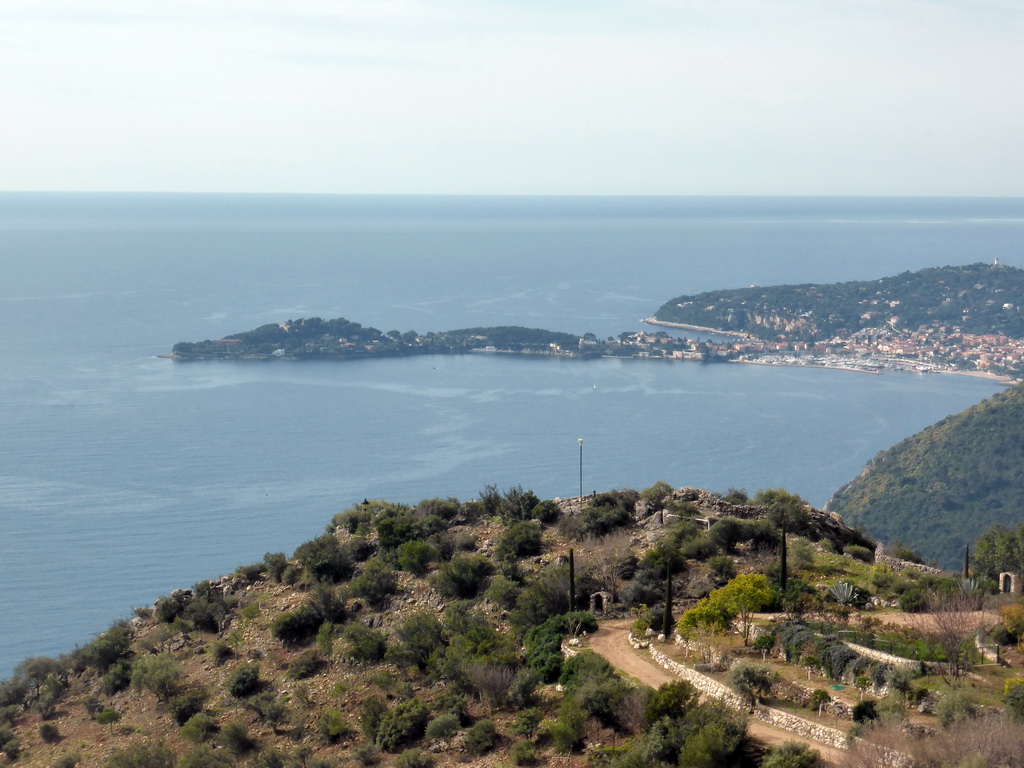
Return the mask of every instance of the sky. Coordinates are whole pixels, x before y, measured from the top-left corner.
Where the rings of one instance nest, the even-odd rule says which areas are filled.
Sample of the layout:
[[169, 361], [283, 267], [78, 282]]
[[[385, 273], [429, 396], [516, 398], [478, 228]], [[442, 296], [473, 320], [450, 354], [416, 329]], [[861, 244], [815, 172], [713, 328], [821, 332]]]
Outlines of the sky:
[[0, 190], [558, 195], [891, 195], [1024, 196], [1024, 3], [1016, 0], [232, 0], [0, 0]]

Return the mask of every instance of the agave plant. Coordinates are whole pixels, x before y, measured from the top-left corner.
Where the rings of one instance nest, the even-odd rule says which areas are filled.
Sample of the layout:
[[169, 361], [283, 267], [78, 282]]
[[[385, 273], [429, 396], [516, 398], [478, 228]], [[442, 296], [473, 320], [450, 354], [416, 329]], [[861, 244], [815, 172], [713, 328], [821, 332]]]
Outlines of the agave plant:
[[850, 582], [844, 581], [837, 581], [831, 585], [828, 589], [829, 594], [840, 604], [853, 606], [862, 601], [863, 597], [861, 590]]
[[969, 593], [977, 591], [980, 589], [980, 584], [978, 580], [972, 577], [973, 578], [964, 578], [960, 580], [960, 587], [962, 591]]

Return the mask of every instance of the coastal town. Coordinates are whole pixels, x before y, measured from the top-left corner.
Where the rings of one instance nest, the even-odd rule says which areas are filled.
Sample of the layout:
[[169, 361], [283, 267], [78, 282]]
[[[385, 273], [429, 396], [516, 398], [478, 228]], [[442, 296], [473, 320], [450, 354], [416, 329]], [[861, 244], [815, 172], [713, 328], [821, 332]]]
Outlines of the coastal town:
[[665, 331], [632, 333], [604, 344], [614, 356], [624, 356], [692, 360], [708, 362], [723, 361], [776, 365], [834, 368], [872, 373], [903, 371], [918, 373], [956, 372], [961, 373], [980, 373], [1016, 380], [1024, 366], [1024, 339], [995, 334], [969, 334], [954, 326], [921, 327], [909, 333], [887, 327], [864, 329], [849, 335], [841, 334], [827, 340], [814, 342], [793, 340], [763, 341], [748, 335], [670, 323], [647, 317], [645, 323], [699, 331], [710, 338], [699, 340], [672, 337]]

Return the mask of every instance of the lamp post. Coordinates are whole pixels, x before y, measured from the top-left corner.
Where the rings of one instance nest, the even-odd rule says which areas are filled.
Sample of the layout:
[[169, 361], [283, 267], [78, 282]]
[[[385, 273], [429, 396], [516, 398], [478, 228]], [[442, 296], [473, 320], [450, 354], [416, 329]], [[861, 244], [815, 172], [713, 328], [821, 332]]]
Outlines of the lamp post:
[[579, 495], [582, 500], [583, 494], [583, 439], [578, 437], [579, 451]]

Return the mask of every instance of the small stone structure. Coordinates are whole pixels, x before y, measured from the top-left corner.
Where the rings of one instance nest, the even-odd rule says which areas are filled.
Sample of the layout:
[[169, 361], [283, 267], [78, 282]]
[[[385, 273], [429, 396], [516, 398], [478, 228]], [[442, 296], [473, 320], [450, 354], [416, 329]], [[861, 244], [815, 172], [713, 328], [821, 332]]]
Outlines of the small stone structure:
[[999, 573], [999, 578], [998, 583], [1000, 592], [1011, 594], [1022, 594], [1022, 580], [1020, 574], [1008, 572]]
[[601, 614], [608, 610], [613, 601], [613, 597], [610, 593], [603, 591], [599, 591], [590, 595], [590, 612], [596, 615]]

